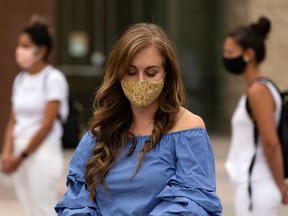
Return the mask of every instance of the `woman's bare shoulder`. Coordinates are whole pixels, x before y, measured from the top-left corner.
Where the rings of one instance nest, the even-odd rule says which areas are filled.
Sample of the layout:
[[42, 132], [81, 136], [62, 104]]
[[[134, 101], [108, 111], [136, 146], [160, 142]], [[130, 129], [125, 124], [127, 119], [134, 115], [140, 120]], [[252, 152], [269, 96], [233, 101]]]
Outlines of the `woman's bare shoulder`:
[[201, 117], [198, 117], [200, 116], [194, 114], [188, 110], [182, 107], [181, 106], [180, 110], [177, 115], [175, 123], [172, 129], [171, 128], [171, 132], [184, 130], [196, 128], [205, 128], [205, 124]]

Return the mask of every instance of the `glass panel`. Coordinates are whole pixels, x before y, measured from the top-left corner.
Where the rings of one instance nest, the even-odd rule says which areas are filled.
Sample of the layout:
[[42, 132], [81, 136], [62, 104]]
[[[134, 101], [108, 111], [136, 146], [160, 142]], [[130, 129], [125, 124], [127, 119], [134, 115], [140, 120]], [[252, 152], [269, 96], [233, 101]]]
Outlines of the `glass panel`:
[[[160, 24], [163, 28], [167, 30], [169, 36], [176, 46], [178, 55], [183, 69], [185, 84], [188, 95], [188, 108], [203, 117], [209, 130], [221, 130], [221, 121], [224, 113], [221, 99], [223, 92], [221, 87], [222, 79], [220, 66], [222, 39], [219, 40], [222, 28], [221, 29], [222, 6], [221, 1], [217, 0], [210, 1], [194, 0], [182, 0], [180, 1], [168, 0], [58, 0], [58, 7], [57, 56], [59, 66], [67, 76], [70, 84], [71, 93], [78, 97], [84, 105], [84, 107], [90, 106], [93, 100], [93, 92], [97, 87], [102, 73], [105, 60], [107, 54], [125, 27], [133, 23], [140, 22], [152, 22]], [[87, 111], [87, 119], [91, 112]], [[71, 47], [69, 52], [69, 38]]]

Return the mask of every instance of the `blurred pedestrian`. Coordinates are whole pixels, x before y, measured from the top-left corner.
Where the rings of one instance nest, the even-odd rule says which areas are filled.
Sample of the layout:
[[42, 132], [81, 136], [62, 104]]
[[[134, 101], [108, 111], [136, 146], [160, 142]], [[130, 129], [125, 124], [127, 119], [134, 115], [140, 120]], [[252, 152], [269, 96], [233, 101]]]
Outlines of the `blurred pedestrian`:
[[[277, 215], [277, 209], [282, 200], [283, 204], [288, 204], [288, 187], [284, 179], [281, 147], [277, 133], [277, 126], [279, 122], [281, 109], [281, 98], [275, 86], [270, 82], [264, 79], [265, 76], [260, 67], [266, 55], [265, 40], [271, 28], [271, 23], [269, 19], [265, 17], [260, 17], [257, 23], [253, 23], [246, 26], [240, 26], [228, 33], [224, 43], [224, 56], [223, 63], [228, 72], [237, 75], [241, 75], [245, 82], [245, 90], [234, 112], [232, 119], [232, 136], [231, 145], [226, 164], [227, 170], [235, 189], [235, 207], [236, 215], [240, 216], [273, 216]], [[250, 107], [253, 116], [249, 116], [248, 107]], [[254, 127], [253, 119], [256, 123], [257, 127]], [[252, 159], [255, 153], [255, 161]], [[249, 168], [251, 171], [249, 175]]]
[[19, 36], [15, 54], [17, 63], [22, 70], [16, 77], [13, 84], [12, 95], [12, 108], [5, 134], [4, 143], [1, 158], [1, 171], [7, 174], [11, 174], [14, 187], [18, 198], [22, 206], [26, 216], [50, 216], [54, 214], [53, 208], [56, 203], [58, 192], [59, 181], [63, 172], [63, 161], [61, 137], [62, 135], [62, 126], [61, 121], [64, 121], [68, 113], [68, 85], [64, 75], [58, 70], [48, 63], [48, 57], [52, 48], [52, 38], [49, 32], [48, 26], [42, 17], [34, 16], [31, 24], [22, 31]]
[[70, 170], [67, 179], [67, 192], [55, 208], [59, 215], [100, 215], [104, 216], [119, 215], [202, 215], [221, 215], [222, 207], [216, 192], [214, 158], [212, 147], [203, 120], [183, 107], [184, 91], [178, 62], [172, 45], [162, 28], [155, 24], [140, 23], [131, 26], [117, 42], [109, 57], [103, 82], [97, 93], [95, 101], [95, 113], [91, 120], [90, 128], [78, 146], [69, 166]]

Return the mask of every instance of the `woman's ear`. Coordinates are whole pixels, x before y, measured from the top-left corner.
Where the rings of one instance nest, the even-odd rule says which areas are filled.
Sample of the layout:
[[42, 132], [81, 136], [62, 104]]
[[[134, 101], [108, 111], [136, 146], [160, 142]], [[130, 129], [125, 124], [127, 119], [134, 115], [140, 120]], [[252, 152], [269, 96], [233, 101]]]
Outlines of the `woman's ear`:
[[255, 58], [255, 51], [251, 48], [247, 48], [244, 53], [243, 56], [245, 62], [248, 63], [254, 60]]
[[38, 55], [39, 59], [44, 60], [45, 60], [45, 58], [47, 54], [47, 47], [45, 46], [39, 46], [37, 52], [36, 50], [36, 55]]

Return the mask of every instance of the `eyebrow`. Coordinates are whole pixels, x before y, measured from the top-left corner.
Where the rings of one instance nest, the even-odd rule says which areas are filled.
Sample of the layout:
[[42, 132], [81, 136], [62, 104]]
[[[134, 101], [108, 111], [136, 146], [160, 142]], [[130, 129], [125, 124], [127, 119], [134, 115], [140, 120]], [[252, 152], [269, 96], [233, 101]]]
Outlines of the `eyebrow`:
[[27, 42], [29, 43], [18, 43], [17, 46], [20, 46], [18, 45], [23, 46], [28, 46], [28, 47], [32, 46], [36, 46], [37, 45], [32, 42]]
[[[149, 67], [145, 68], [145, 70], [155, 68], [161, 68], [159, 66], [153, 65], [151, 66], [147, 66]], [[137, 67], [133, 65], [131, 65], [129, 66], [137, 69]]]

